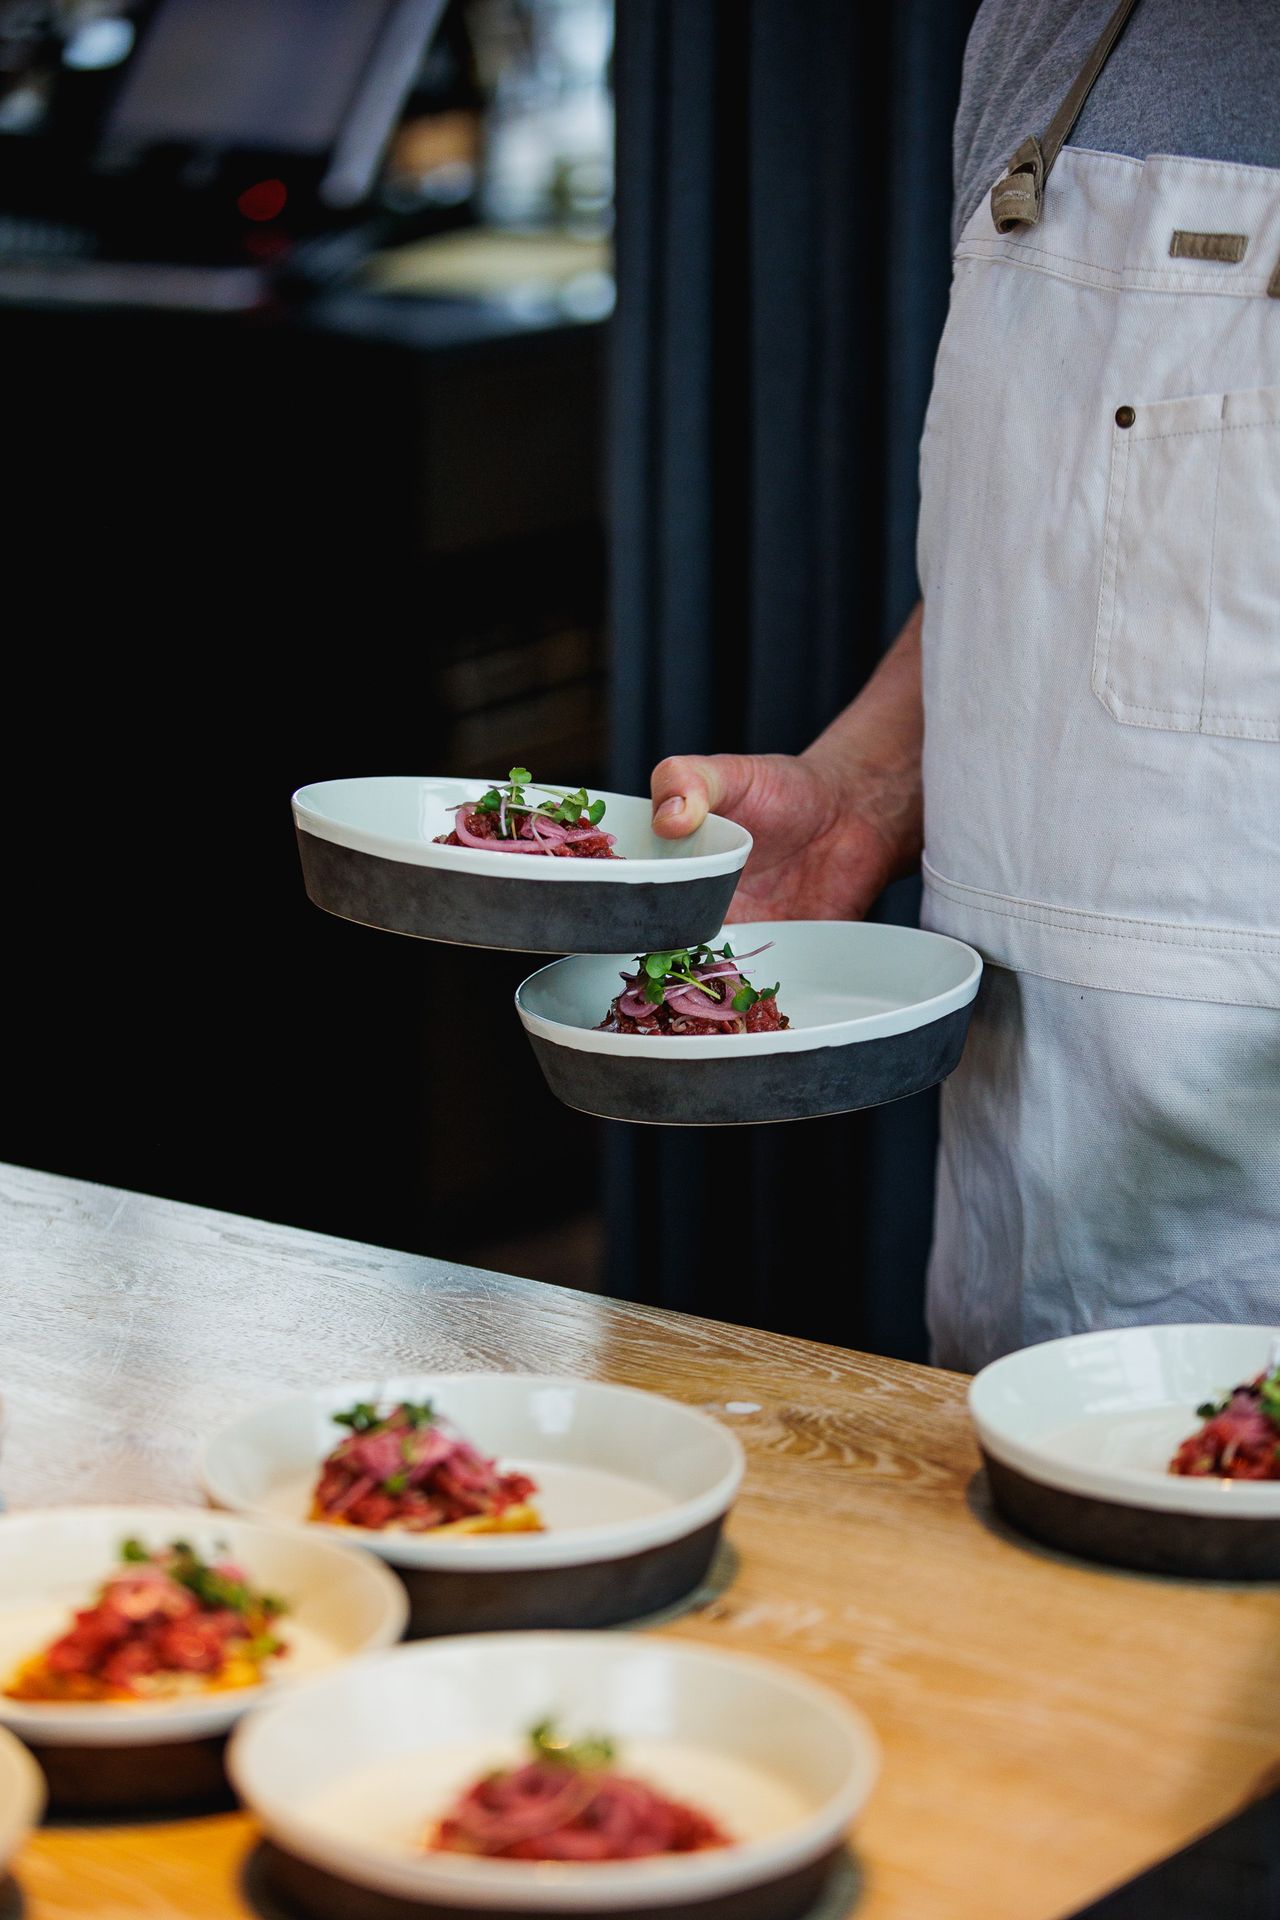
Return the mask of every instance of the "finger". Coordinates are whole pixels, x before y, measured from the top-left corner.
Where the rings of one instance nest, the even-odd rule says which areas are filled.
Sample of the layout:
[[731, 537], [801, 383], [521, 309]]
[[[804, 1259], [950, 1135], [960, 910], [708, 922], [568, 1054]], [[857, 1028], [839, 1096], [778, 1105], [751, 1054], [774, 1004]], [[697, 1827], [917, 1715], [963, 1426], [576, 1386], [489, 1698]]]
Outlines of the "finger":
[[717, 755], [708, 757], [676, 756], [665, 759], [654, 769], [651, 779], [654, 830], [663, 837], [682, 838], [694, 832], [710, 811], [732, 812], [750, 784], [753, 763], [747, 755]]

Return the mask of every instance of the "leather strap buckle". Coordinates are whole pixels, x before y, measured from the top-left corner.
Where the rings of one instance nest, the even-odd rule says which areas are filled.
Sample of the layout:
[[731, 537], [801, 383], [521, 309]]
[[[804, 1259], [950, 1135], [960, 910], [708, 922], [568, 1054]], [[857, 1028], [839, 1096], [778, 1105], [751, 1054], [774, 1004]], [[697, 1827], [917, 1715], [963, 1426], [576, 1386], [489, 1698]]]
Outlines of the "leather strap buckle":
[[997, 182], [991, 193], [991, 212], [998, 232], [1007, 233], [1019, 227], [1037, 225], [1041, 216], [1045, 170], [1044, 158], [1039, 140], [1033, 135], [1025, 140], [1012, 157], [1007, 174]]

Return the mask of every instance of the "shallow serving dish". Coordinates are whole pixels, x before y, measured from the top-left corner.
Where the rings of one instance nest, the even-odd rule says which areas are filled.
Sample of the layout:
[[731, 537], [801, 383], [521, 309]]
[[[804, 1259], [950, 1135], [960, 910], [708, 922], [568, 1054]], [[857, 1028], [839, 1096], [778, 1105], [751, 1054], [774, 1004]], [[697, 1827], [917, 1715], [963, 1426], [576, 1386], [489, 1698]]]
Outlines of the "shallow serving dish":
[[0, 1727], [0, 1877], [4, 1874], [17, 1851], [40, 1819], [46, 1800], [46, 1787], [40, 1769], [25, 1748], [10, 1734]]
[[777, 1033], [646, 1037], [598, 1031], [634, 954], [566, 958], [524, 980], [516, 994], [517, 1011], [553, 1093], [569, 1106], [606, 1118], [666, 1125], [734, 1125], [811, 1118], [872, 1106], [916, 1093], [946, 1077], [959, 1063], [983, 962], [974, 950], [954, 939], [920, 930], [865, 922], [799, 921], [742, 923], [713, 934], [712, 945], [727, 939], [740, 954], [772, 941], [771, 949], [746, 964], [755, 984], [779, 984], [778, 1003], [792, 1025]]
[[305, 1522], [320, 1462], [342, 1436], [331, 1416], [356, 1402], [428, 1401], [482, 1452], [534, 1478], [545, 1532], [459, 1536], [310, 1524], [309, 1532], [356, 1542], [396, 1566], [410, 1592], [412, 1631], [419, 1634], [541, 1626], [600, 1626], [640, 1616], [676, 1602], [698, 1586], [710, 1564], [743, 1473], [743, 1455], [736, 1437], [705, 1413], [637, 1389], [586, 1380], [515, 1374], [462, 1374], [365, 1379], [283, 1399], [251, 1411], [212, 1436], [200, 1467], [209, 1496], [220, 1505], [278, 1521]]
[[1280, 1482], [1245, 1482], [1171, 1475], [1166, 1468], [1179, 1444], [1199, 1427], [1198, 1406], [1263, 1371], [1276, 1328], [1215, 1325], [1179, 1325], [1102, 1330], [1043, 1343], [1006, 1356], [983, 1369], [971, 1384], [969, 1402], [996, 1505], [1017, 1527], [1055, 1547], [1143, 1571], [1239, 1579], [1280, 1578]]
[[39, 1754], [56, 1804], [84, 1806], [158, 1805], [195, 1800], [222, 1789], [221, 1740], [234, 1720], [262, 1700], [357, 1654], [391, 1645], [403, 1632], [408, 1611], [402, 1589], [385, 1567], [340, 1541], [207, 1510], [148, 1506], [93, 1506], [19, 1512], [0, 1518], [0, 1677], [59, 1634], [117, 1565], [121, 1542], [135, 1536], [151, 1547], [184, 1538], [206, 1555], [222, 1549], [243, 1566], [252, 1581], [289, 1603], [280, 1630], [290, 1649], [269, 1681], [256, 1687], [175, 1700], [131, 1703], [30, 1703], [0, 1697], [0, 1720]]
[[[877, 1743], [866, 1721], [830, 1692], [772, 1664], [647, 1636], [562, 1633], [458, 1637], [365, 1660], [254, 1717], [236, 1734], [228, 1757], [232, 1780], [279, 1850], [277, 1866], [287, 1886], [310, 1910], [344, 1920], [389, 1919], [423, 1909], [477, 1915], [697, 1915], [702, 1920], [789, 1920], [808, 1911], [842, 1850], [847, 1829], [871, 1792], [878, 1769]], [[517, 1760], [530, 1728], [552, 1718], [572, 1737], [600, 1731], [619, 1743], [618, 1766], [704, 1809], [738, 1840], [728, 1848], [628, 1862], [591, 1864], [514, 1862], [425, 1853], [422, 1838], [454, 1797], [485, 1769]]]
[[624, 947], [659, 950], [707, 937], [724, 917], [752, 843], [747, 830], [714, 814], [686, 841], [667, 841], [652, 832], [649, 800], [593, 790], [608, 806], [602, 825], [616, 836], [618, 860], [543, 858], [436, 845], [435, 837], [452, 829], [455, 803], [480, 798], [492, 781], [441, 777], [381, 776], [319, 782], [299, 789], [292, 801], [306, 890], [315, 904], [340, 917], [411, 936], [469, 946], [549, 953], [609, 953]]

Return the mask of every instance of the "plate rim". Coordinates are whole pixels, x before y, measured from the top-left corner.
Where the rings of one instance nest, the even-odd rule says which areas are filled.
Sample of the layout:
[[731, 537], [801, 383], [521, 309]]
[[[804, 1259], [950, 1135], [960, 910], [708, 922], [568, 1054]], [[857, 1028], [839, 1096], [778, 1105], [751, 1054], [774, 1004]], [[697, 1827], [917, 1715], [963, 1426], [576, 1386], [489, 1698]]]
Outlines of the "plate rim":
[[[501, 859], [479, 849], [442, 847], [433, 842], [405, 838], [335, 821], [318, 812], [307, 798], [317, 787], [411, 779], [421, 787], [475, 786], [478, 795], [495, 782], [464, 775], [372, 774], [311, 781], [296, 789], [290, 799], [297, 830], [345, 849], [444, 875], [576, 884], [669, 884], [714, 878], [740, 871], [752, 851], [753, 837], [746, 828], [722, 815], [708, 814], [708, 819], [732, 831], [736, 843], [719, 853], [678, 853], [660, 858], [629, 858], [616, 860]], [[592, 789], [595, 798], [648, 805], [644, 797], [603, 789]]]
[[[558, 1021], [527, 1006], [522, 997], [535, 982], [552, 971], [590, 961], [628, 960], [635, 956], [618, 954], [570, 954], [540, 966], [520, 982], [513, 997], [517, 1015], [526, 1032], [568, 1051], [639, 1060], [654, 1059], [674, 1062], [759, 1058], [767, 1054], [815, 1052], [896, 1037], [930, 1026], [972, 1003], [978, 993], [985, 964], [980, 953], [966, 942], [928, 929], [891, 926], [893, 936], [910, 935], [957, 949], [970, 957], [964, 978], [940, 993], [886, 1012], [860, 1015], [824, 1025], [753, 1034], [643, 1036], [611, 1033]], [[791, 930], [839, 925], [855, 931], [873, 926], [883, 930], [889, 922], [786, 920], [737, 922], [720, 929], [711, 944], [726, 934], [749, 938], [780, 928]]]
[[[612, 1634], [572, 1629], [454, 1635], [407, 1643], [349, 1664], [365, 1669], [388, 1660], [429, 1662], [442, 1651], [465, 1646], [492, 1653], [495, 1642], [581, 1643], [620, 1654], [637, 1644], [701, 1663], [761, 1670], [843, 1722], [853, 1759], [844, 1789], [797, 1828], [767, 1841], [745, 1841], [727, 1849], [674, 1857], [655, 1873], [653, 1860], [592, 1864], [588, 1878], [581, 1864], [451, 1860], [424, 1855], [403, 1860], [323, 1835], [245, 1788], [242, 1759], [263, 1725], [291, 1704], [282, 1698], [235, 1728], [225, 1761], [236, 1792], [271, 1836], [299, 1857], [355, 1884], [425, 1902], [447, 1898], [457, 1906], [515, 1913], [568, 1910], [588, 1914], [647, 1905], [655, 1908], [741, 1891], [779, 1879], [823, 1857], [825, 1850], [839, 1846], [876, 1787], [883, 1765], [883, 1748], [869, 1716], [838, 1693], [782, 1662], [752, 1654], [649, 1633]], [[431, 1877], [421, 1871], [427, 1860], [436, 1871]], [[335, 1673], [312, 1687], [338, 1680]]]
[[[0, 1726], [36, 1746], [105, 1748], [172, 1745], [219, 1734], [243, 1716], [291, 1689], [326, 1675], [291, 1675], [285, 1671], [270, 1682], [227, 1692], [153, 1703], [103, 1702], [63, 1703], [18, 1702], [0, 1694]], [[71, 1516], [117, 1514], [122, 1526], [136, 1525], [160, 1528], [216, 1525], [224, 1517], [255, 1532], [286, 1537], [291, 1530], [251, 1514], [223, 1513], [216, 1509], [143, 1502], [121, 1503], [102, 1501], [12, 1509], [0, 1516], [0, 1540], [11, 1526]], [[409, 1597], [395, 1575], [374, 1557], [373, 1564], [385, 1607], [384, 1618], [369, 1643], [354, 1653], [337, 1655], [333, 1668], [392, 1649], [409, 1624]], [[339, 1537], [316, 1541], [369, 1568], [369, 1559], [355, 1544]]]
[[0, 1772], [7, 1768], [11, 1776], [11, 1796], [0, 1800], [0, 1875], [5, 1872], [10, 1862], [40, 1821], [48, 1800], [48, 1787], [42, 1770], [26, 1746], [8, 1727], [0, 1725]]
[[[1219, 1333], [1226, 1329], [1243, 1334], [1257, 1334], [1263, 1343], [1280, 1333], [1280, 1328], [1233, 1322], [1172, 1322], [1096, 1329], [1037, 1342], [991, 1361], [971, 1379], [967, 1396], [969, 1412], [982, 1448], [1000, 1462], [1043, 1486], [1136, 1510], [1242, 1523], [1280, 1522], [1280, 1481], [1256, 1483], [1148, 1472], [1139, 1468], [1078, 1465], [1042, 1451], [1033, 1443], [1010, 1436], [994, 1423], [987, 1402], [999, 1369], [1010, 1374], [1025, 1355], [1047, 1348], [1106, 1343], [1129, 1334], [1170, 1332]], [[1196, 1415], [1193, 1407], [1188, 1414], [1188, 1432]]]
[[712, 1489], [634, 1521], [609, 1523], [601, 1527], [440, 1541], [423, 1535], [351, 1529], [349, 1534], [326, 1523], [303, 1518], [288, 1521], [257, 1506], [224, 1505], [224, 1488], [208, 1467], [213, 1445], [250, 1417], [289, 1405], [311, 1405], [350, 1392], [370, 1391], [378, 1383], [366, 1377], [322, 1385], [258, 1403], [204, 1437], [196, 1464], [199, 1481], [216, 1508], [272, 1525], [301, 1529], [371, 1554], [387, 1563], [407, 1570], [498, 1574], [563, 1570], [618, 1561], [677, 1543], [729, 1513], [741, 1489], [746, 1469], [746, 1453], [733, 1430], [700, 1407], [627, 1383], [580, 1376], [471, 1369], [448, 1372], [400, 1373], [383, 1377], [397, 1382], [429, 1384], [438, 1390], [456, 1382], [499, 1379], [533, 1386], [601, 1389], [670, 1406], [713, 1433], [725, 1446], [730, 1462]]

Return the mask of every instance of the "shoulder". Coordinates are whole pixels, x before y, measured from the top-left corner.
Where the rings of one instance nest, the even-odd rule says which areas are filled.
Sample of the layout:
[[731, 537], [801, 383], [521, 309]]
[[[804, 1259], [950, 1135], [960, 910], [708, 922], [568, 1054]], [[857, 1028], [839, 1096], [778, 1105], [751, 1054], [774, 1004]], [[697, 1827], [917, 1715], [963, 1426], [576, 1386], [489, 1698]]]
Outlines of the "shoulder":
[[982, 0], [974, 19], [965, 52], [953, 147], [956, 228], [957, 233], [1027, 133], [1041, 132], [1086, 59], [1113, 8], [1114, 0], [1079, 0], [1068, 6], [1061, 0]]

